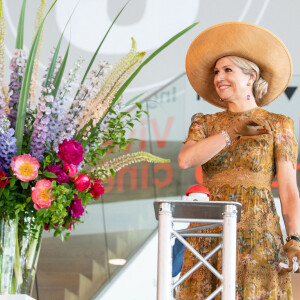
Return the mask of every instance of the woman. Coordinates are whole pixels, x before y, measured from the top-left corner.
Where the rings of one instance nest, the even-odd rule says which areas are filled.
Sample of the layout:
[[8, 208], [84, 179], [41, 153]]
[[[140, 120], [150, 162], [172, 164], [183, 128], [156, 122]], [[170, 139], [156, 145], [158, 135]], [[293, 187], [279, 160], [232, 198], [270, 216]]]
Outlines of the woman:
[[[292, 120], [285, 116], [272, 113], [260, 108], [276, 99], [285, 89], [290, 81], [292, 70], [292, 63], [288, 52], [283, 43], [269, 31], [259, 26], [241, 22], [230, 22], [214, 26], [201, 33], [193, 42], [188, 51], [186, 61], [187, 75], [192, 86], [201, 97], [212, 104], [225, 109], [221, 112], [209, 115], [199, 113], [193, 116], [188, 136], [178, 157], [179, 166], [184, 169], [202, 165], [204, 185], [210, 190], [210, 201], [239, 201], [242, 205], [242, 215], [237, 234], [237, 299], [292, 299], [290, 272], [280, 272], [279, 262], [287, 262], [287, 255], [290, 260], [290, 268], [286, 271], [292, 271], [291, 257], [297, 256], [300, 262], [300, 205], [296, 177], [297, 152], [298, 148], [294, 134]], [[212, 273], [202, 266], [180, 286], [178, 299], [206, 299], [219, 283]], [[288, 237], [284, 247], [279, 221], [271, 191], [271, 182], [277, 176], [282, 211]], [[204, 256], [219, 243], [215, 238], [192, 238], [188, 242]], [[182, 275], [199, 261], [186, 249], [182, 271]], [[221, 253], [211, 259], [211, 263], [220, 271], [221, 265]], [[212, 233], [221, 229], [211, 229]]]

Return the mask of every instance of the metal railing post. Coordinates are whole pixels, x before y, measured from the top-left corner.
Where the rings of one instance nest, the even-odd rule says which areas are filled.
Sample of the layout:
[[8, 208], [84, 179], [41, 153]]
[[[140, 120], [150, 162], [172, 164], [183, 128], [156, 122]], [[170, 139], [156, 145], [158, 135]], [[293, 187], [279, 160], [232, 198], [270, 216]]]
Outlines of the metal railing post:
[[172, 296], [172, 255], [171, 234], [172, 220], [171, 207], [170, 203], [160, 203], [159, 210], [159, 220], [158, 235], [159, 239], [158, 244], [158, 263], [157, 286], [157, 300], [170, 300]]
[[222, 295], [222, 300], [230, 300], [235, 299], [235, 293], [236, 271], [236, 239], [237, 233], [236, 235], [237, 221], [237, 211], [236, 206], [232, 205], [226, 205], [225, 210], [223, 214], [223, 239], [222, 262], [223, 288]]

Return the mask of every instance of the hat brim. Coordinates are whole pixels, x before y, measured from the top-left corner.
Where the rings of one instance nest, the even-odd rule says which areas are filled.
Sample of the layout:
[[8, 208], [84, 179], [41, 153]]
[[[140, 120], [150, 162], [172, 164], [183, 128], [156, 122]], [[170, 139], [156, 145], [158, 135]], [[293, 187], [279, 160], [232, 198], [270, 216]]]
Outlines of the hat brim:
[[254, 24], [243, 22], [227, 22], [216, 25], [205, 30], [198, 35], [191, 44], [188, 50], [186, 58], [186, 70], [187, 76], [192, 86], [199, 96], [214, 105], [223, 108], [227, 107], [225, 103], [221, 102], [214, 86], [214, 69], [216, 61], [222, 57], [232, 55], [245, 58], [257, 64], [261, 71], [261, 77], [268, 82], [268, 93], [256, 103], [260, 106], [264, 106], [276, 99], [282, 94], [288, 85], [292, 75], [292, 61], [289, 53], [283, 42], [275, 35], [268, 30], [260, 26]]

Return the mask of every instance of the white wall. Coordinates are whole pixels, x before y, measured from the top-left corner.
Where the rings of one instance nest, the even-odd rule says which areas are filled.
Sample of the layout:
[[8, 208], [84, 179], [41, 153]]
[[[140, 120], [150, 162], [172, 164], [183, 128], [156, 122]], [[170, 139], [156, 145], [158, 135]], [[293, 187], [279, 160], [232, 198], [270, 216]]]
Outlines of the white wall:
[[[290, 51], [294, 64], [294, 74], [300, 74], [300, 40], [298, 36], [300, 25], [299, 13], [300, 9], [300, 2], [296, 0], [283, 1], [279, 0], [226, 0], [205, 0], [131, 0], [112, 30], [103, 46], [97, 59], [105, 59], [113, 63], [129, 50], [132, 36], [136, 39], [139, 51], [145, 51], [149, 54], [157, 48], [173, 35], [194, 22], [200, 22], [197, 26], [169, 47], [149, 64], [144, 69], [129, 87], [127, 97], [162, 86], [171, 79], [184, 72], [185, 68], [185, 57], [187, 49], [192, 40], [203, 30], [212, 25], [227, 21], [246, 21], [261, 25], [271, 30], [283, 40]], [[81, 0], [65, 33], [62, 51], [63, 54], [69, 40], [71, 44], [69, 62], [67, 66], [67, 70], [72, 67], [74, 61], [80, 55], [84, 56], [87, 65], [92, 55], [115, 16], [127, 0]], [[48, 63], [49, 52], [57, 43], [63, 28], [77, 1], [71, 0], [59, 0], [45, 22], [45, 33], [40, 66], [42, 71]], [[22, 0], [3, 0], [4, 8], [7, 22], [6, 53], [8, 59], [15, 46], [16, 29]], [[29, 0], [27, 4], [27, 9], [25, 21], [25, 48], [29, 48], [32, 39], [36, 10], [41, 0]], [[48, 0], [48, 8], [53, 1]]]

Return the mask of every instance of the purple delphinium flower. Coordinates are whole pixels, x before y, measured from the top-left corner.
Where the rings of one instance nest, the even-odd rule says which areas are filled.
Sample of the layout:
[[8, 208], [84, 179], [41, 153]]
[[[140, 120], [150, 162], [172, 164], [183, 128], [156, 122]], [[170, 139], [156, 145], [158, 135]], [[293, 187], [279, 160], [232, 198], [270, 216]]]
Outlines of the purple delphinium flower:
[[76, 96], [69, 109], [65, 114], [62, 120], [59, 125], [58, 132], [54, 141], [53, 145], [54, 151], [58, 151], [58, 146], [64, 139], [72, 139], [78, 128], [78, 120], [82, 117], [85, 110], [87, 106], [88, 101], [96, 97], [100, 90], [103, 84], [102, 80], [108, 72], [112, 67], [106, 61], [101, 61], [98, 66], [98, 67], [91, 71], [91, 73], [86, 79], [90, 82], [79, 87], [79, 92]]
[[48, 165], [45, 169], [45, 170], [54, 174], [58, 177], [56, 178], [47, 178], [51, 181], [55, 180], [59, 182], [60, 183], [65, 183], [69, 182], [69, 177], [66, 173], [62, 168], [60, 165]]
[[9, 175], [8, 170], [4, 170], [5, 168], [6, 163], [1, 157], [0, 155], [0, 166], [3, 170], [3, 172], [7, 175]]
[[41, 96], [39, 99], [39, 104], [37, 108], [37, 112], [36, 119], [35, 119], [33, 132], [31, 138], [31, 145], [30, 154], [34, 157], [39, 161], [43, 160], [43, 155], [45, 150], [45, 146], [46, 140], [49, 134], [48, 124], [49, 122], [49, 118], [45, 113], [43, 107], [46, 107], [47, 102], [45, 96]]
[[77, 121], [74, 115], [70, 115], [70, 112], [63, 114], [62, 115], [61, 111], [65, 111], [65, 107], [66, 103], [71, 103], [70, 97], [73, 85], [77, 83], [79, 78], [78, 73], [81, 67], [83, 60], [82, 56], [74, 63], [74, 68], [70, 70], [69, 74], [62, 87], [59, 89], [56, 100], [53, 104], [53, 117], [51, 121], [51, 125], [53, 129], [49, 138], [49, 140], [53, 143], [53, 147], [54, 151], [58, 152], [58, 145], [64, 140], [73, 138], [75, 131]]
[[4, 116], [0, 117], [0, 164], [1, 168], [7, 175], [9, 174], [9, 170], [12, 157], [16, 154], [17, 150], [16, 145], [16, 139], [14, 136], [14, 130], [13, 128], [9, 128], [10, 124], [10, 123], [6, 117], [7, 116]]
[[67, 207], [68, 210], [71, 214], [72, 218], [77, 218], [79, 219], [84, 213], [84, 209], [81, 202], [81, 199], [78, 198], [78, 194], [75, 194], [74, 198], [71, 203], [69, 207]]
[[23, 70], [21, 73], [19, 69], [24, 69], [25, 63], [26, 65], [27, 56], [24, 50], [18, 49], [16, 49], [11, 60], [10, 64], [10, 68], [12, 71], [12, 73], [10, 77], [9, 92], [11, 92], [11, 95], [9, 103], [10, 112], [8, 116], [9, 121], [10, 120], [12, 129], [13, 128], [15, 128], [16, 124], [16, 119], [18, 107], [20, 91], [22, 83], [23, 77]]
[[11, 90], [20, 90], [21, 86], [21, 82], [17, 81], [19, 80], [15, 80], [10, 83]]
[[[50, 134], [49, 125], [52, 118], [52, 109], [54, 98], [51, 94], [52, 90], [54, 89], [53, 82], [63, 58], [59, 58], [55, 66], [55, 69], [53, 73], [51, 78], [48, 83], [43, 82], [42, 95], [39, 99], [39, 103], [37, 107], [37, 112], [35, 121], [33, 127], [33, 132], [31, 137], [30, 154], [34, 157], [39, 161], [43, 161], [43, 156], [46, 149], [47, 140]], [[47, 71], [49, 70], [49, 66], [46, 70]]]

